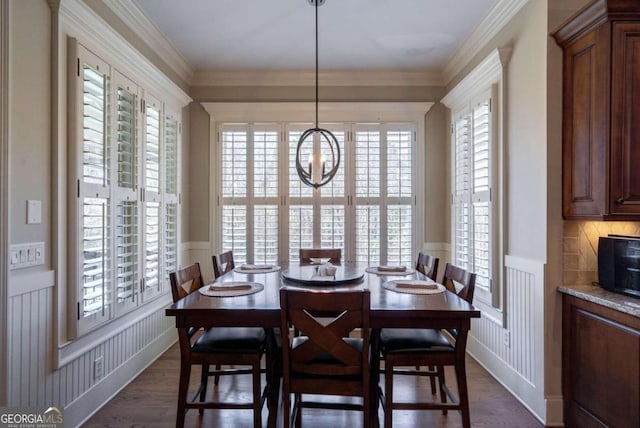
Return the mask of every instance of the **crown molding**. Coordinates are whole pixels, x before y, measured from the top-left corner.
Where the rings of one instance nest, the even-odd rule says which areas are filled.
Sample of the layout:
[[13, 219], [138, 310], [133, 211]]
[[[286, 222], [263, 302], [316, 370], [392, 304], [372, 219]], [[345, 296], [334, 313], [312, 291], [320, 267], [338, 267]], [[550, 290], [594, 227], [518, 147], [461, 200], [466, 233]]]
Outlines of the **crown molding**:
[[[434, 103], [430, 102], [323, 102], [318, 105], [318, 112], [322, 123], [339, 122], [405, 122], [409, 120], [422, 120]], [[312, 102], [237, 102], [202, 102], [202, 106], [209, 114], [212, 122], [244, 122], [248, 121], [275, 122], [286, 121], [290, 122], [311, 123], [314, 116], [315, 106]]]
[[[440, 71], [424, 70], [401, 71], [391, 70], [370, 71], [366, 70], [331, 70], [319, 72], [318, 77], [321, 85], [332, 86], [445, 86]], [[315, 81], [315, 72], [310, 70], [290, 71], [269, 70], [263, 71], [250, 71], [237, 70], [233, 71], [196, 71], [193, 76], [192, 86], [313, 86]]]
[[188, 62], [147, 16], [139, 6], [137, 1], [125, 0], [110, 0], [103, 3], [111, 10], [145, 43], [162, 58], [163, 61], [185, 82], [189, 84], [194, 74], [194, 70]]
[[445, 65], [442, 75], [443, 80], [447, 84], [451, 82], [459, 72], [460, 73], [474, 55], [502, 30], [505, 25], [513, 18], [529, 0], [499, 0], [490, 12], [476, 28], [462, 43]]

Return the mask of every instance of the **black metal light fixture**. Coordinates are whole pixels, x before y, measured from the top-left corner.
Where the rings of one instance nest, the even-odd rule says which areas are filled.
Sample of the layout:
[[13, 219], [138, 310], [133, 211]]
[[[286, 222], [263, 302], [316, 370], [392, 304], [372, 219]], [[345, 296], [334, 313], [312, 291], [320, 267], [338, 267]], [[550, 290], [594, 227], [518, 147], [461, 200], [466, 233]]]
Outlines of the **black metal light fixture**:
[[[315, 7], [315, 127], [305, 130], [298, 141], [296, 155], [296, 168], [298, 175], [303, 183], [316, 189], [329, 183], [337, 173], [340, 162], [340, 148], [337, 140], [333, 133], [325, 129], [319, 128], [318, 123], [318, 7], [323, 4], [326, 0], [308, 0], [309, 3]], [[309, 138], [312, 145], [312, 150], [307, 163], [302, 163], [302, 148]], [[327, 172], [327, 160], [322, 152], [324, 146], [329, 146], [331, 168]], [[304, 169], [307, 164], [309, 169]]]

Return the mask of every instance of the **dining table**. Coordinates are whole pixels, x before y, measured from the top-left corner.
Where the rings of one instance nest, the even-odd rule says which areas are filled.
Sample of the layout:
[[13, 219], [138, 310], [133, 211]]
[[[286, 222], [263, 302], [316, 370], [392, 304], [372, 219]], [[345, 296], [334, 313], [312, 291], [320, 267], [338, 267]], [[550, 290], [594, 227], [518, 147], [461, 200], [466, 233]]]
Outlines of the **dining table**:
[[[377, 352], [377, 337], [381, 328], [415, 328], [454, 329], [465, 336], [471, 327], [471, 318], [480, 318], [480, 311], [463, 299], [447, 290], [441, 292], [424, 294], [412, 292], [410, 288], [404, 289], [389, 287], [389, 283], [402, 280], [429, 280], [424, 275], [411, 269], [405, 272], [380, 272], [357, 263], [345, 263], [337, 266], [336, 278], [353, 277], [353, 281], [312, 281], [314, 266], [284, 266], [280, 269], [271, 269], [267, 272], [242, 271], [238, 267], [215, 280], [217, 284], [253, 283], [263, 286], [251, 294], [214, 297], [197, 292], [192, 293], [166, 308], [166, 315], [175, 317], [176, 328], [195, 326], [206, 328], [213, 327], [264, 327], [269, 333], [267, 337], [269, 341], [275, 341], [272, 330], [281, 326], [279, 291], [282, 287], [300, 288], [318, 292], [328, 292], [344, 290], [366, 289], [370, 290], [370, 326], [372, 330], [372, 356]], [[270, 386], [268, 403], [269, 411], [268, 426], [275, 426], [277, 417], [279, 382], [277, 387]], [[466, 352], [462, 349], [456, 352]]]

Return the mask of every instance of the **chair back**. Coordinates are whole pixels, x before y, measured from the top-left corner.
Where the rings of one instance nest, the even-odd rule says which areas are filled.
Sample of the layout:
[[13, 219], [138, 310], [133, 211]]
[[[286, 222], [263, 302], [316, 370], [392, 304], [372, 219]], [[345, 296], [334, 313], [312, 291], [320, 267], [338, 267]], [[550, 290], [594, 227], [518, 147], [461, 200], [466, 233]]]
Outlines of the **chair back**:
[[214, 278], [217, 279], [222, 275], [233, 270], [235, 267], [233, 252], [230, 250], [217, 255], [212, 256], [213, 262], [214, 274]]
[[[297, 328], [303, 336], [295, 337], [292, 346], [283, 336], [283, 365], [286, 382], [294, 372], [322, 376], [339, 376], [358, 377], [363, 381], [368, 380], [369, 366], [369, 318], [370, 290], [364, 290], [341, 292], [315, 292], [283, 288], [280, 292], [281, 316], [281, 328], [284, 336], [288, 336], [289, 327]], [[352, 347], [354, 339], [349, 339], [349, 333], [358, 328], [362, 329], [361, 347]], [[317, 317], [323, 317], [321, 322]]]
[[299, 251], [300, 265], [309, 264], [313, 261], [310, 259], [317, 259], [328, 258], [330, 263], [339, 264], [341, 263], [341, 248], [300, 248]]
[[470, 304], [472, 304], [476, 279], [476, 273], [471, 273], [457, 266], [447, 263], [446, 266], [443, 279], [443, 284], [449, 291], [453, 292]]
[[197, 290], [204, 285], [199, 262], [196, 263], [176, 271], [169, 274], [171, 288], [173, 300], [175, 302], [181, 299], [191, 293]]
[[421, 273], [433, 280], [436, 281], [437, 274], [439, 261], [439, 258], [425, 254], [420, 252], [417, 259], [416, 266], [416, 270]]

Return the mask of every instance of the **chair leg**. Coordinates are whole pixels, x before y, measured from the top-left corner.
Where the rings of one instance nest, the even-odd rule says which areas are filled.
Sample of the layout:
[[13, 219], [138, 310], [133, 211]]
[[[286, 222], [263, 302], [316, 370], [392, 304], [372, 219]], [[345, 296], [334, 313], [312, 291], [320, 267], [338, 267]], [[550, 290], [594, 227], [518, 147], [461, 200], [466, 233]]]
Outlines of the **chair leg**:
[[[430, 376], [430, 380], [431, 390], [432, 395], [435, 395], [436, 393], [436, 380], [434, 376]], [[429, 371], [434, 372], [435, 372], [435, 367], [433, 366], [429, 366], [428, 369]]]
[[455, 370], [457, 379], [459, 398], [461, 409], [462, 422], [463, 428], [471, 428], [470, 419], [469, 403], [468, 392], [466, 377], [466, 368], [464, 363], [455, 366]]
[[[218, 386], [220, 378], [220, 376], [216, 374], [214, 377], [214, 385], [217, 386]], [[215, 369], [216, 371], [220, 371], [221, 370], [221, 366], [220, 364], [216, 364]]]
[[[371, 427], [371, 408], [370, 393], [365, 393], [363, 396], [363, 426], [366, 427]], [[369, 388], [368, 385], [367, 388]]]
[[[201, 385], [200, 397], [199, 395], [200, 402], [204, 402], [205, 401], [207, 389], [209, 372], [209, 365], [207, 364], [202, 364], [201, 375]], [[199, 414], [201, 415], [205, 412], [203, 408], [199, 409]]]
[[[439, 385], [440, 394], [441, 402], [443, 403], [447, 403], [447, 396], [446, 392], [444, 388], [445, 382], [445, 376], [444, 367], [442, 366], [437, 366], [437, 374]], [[442, 412], [443, 415], [447, 415], [449, 410], [443, 409]]]
[[287, 384], [286, 379], [283, 383], [283, 399], [282, 397], [283, 405], [283, 416], [284, 428], [290, 428], [291, 424], [290, 418], [291, 416], [290, 390]]
[[187, 395], [188, 391], [190, 377], [191, 367], [188, 362], [182, 362], [180, 370], [180, 376], [178, 396], [177, 415], [176, 422], [176, 427], [180, 428], [184, 427], [186, 408]]
[[261, 416], [262, 404], [261, 397], [261, 387], [260, 364], [260, 359], [257, 362], [253, 364], [253, 374], [252, 372], [253, 380], [253, 398], [254, 424], [254, 428], [261, 428], [262, 419]]
[[393, 369], [394, 369], [392, 356], [391, 358], [388, 354], [385, 360], [385, 397], [384, 420], [384, 428], [392, 428], [393, 402]]
[[299, 404], [301, 400], [301, 394], [295, 394], [294, 403], [294, 410], [293, 415], [295, 428], [302, 428], [302, 409]]

